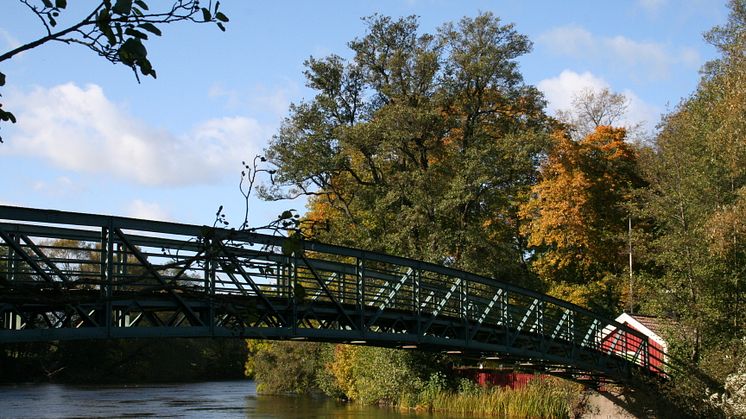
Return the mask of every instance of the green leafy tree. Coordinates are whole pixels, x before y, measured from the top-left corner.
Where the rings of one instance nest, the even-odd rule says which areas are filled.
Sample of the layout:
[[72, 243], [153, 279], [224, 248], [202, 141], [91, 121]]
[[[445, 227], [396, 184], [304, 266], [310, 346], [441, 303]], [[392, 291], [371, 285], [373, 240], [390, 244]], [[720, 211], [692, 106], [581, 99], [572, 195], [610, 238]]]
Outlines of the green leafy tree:
[[266, 151], [267, 159], [277, 166], [276, 187], [264, 190], [264, 195], [274, 199], [303, 195], [311, 196], [309, 219], [328, 223], [328, 231], [319, 235], [320, 240], [409, 256], [519, 282], [527, 277], [523, 259], [527, 249], [519, 231], [518, 207], [536, 178], [538, 162], [547, 145], [550, 122], [543, 112], [544, 102], [537, 89], [523, 84], [516, 59], [531, 50], [529, 40], [488, 12], [441, 27], [436, 34], [419, 34], [416, 17], [396, 19], [376, 15], [365, 19], [369, 32], [348, 44], [355, 56], [348, 61], [336, 55], [306, 60], [307, 84], [318, 93], [312, 100], [291, 106], [290, 114]]
[[650, 186], [646, 194], [645, 214], [656, 221], [656, 235], [650, 243], [650, 254], [656, 267], [650, 286], [657, 291], [651, 298], [659, 311], [680, 319], [690, 333], [679, 335], [691, 358], [695, 361], [720, 342], [739, 337], [744, 331], [743, 307], [745, 252], [742, 220], [746, 182], [746, 44], [746, 0], [732, 0], [730, 4], [731, 13], [727, 24], [714, 28], [705, 37], [721, 51], [721, 57], [706, 65], [702, 80], [695, 93], [664, 119], [656, 144], [656, 149], [647, 165], [647, 176]]
[[[138, 80], [140, 75], [156, 78], [156, 72], [149, 58], [145, 42], [153, 35], [162, 36], [161, 25], [184, 21], [199, 23], [214, 23], [225, 32], [224, 24], [230, 20], [220, 9], [220, 2], [209, 0], [205, 6], [197, 0], [173, 0], [169, 2], [157, 2], [142, 0], [103, 0], [92, 8], [82, 19], [66, 27], [59, 27], [58, 23], [62, 21], [68, 5], [67, 0], [18, 0], [34, 15], [38, 18], [46, 34], [0, 55], [0, 63], [10, 59], [19, 54], [52, 41], [85, 46], [100, 56], [115, 64], [120, 63], [131, 68]], [[16, 123], [16, 117], [10, 112], [3, 109], [0, 103], [0, 121]], [[5, 75], [0, 71], [0, 87], [6, 83]]]

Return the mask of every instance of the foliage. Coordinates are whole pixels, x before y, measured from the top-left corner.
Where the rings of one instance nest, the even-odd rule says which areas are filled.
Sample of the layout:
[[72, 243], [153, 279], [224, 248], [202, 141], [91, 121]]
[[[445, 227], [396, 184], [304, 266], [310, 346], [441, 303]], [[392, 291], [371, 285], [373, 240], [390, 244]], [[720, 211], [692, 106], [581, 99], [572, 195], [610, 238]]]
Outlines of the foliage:
[[695, 361], [699, 360], [703, 352], [720, 341], [741, 336], [744, 328], [743, 296], [744, 292], [743, 272], [746, 265], [746, 249], [741, 226], [746, 178], [746, 62], [743, 52], [746, 48], [746, 2], [739, 0], [730, 2], [731, 15], [726, 26], [714, 28], [706, 37], [722, 51], [722, 57], [710, 63], [696, 92], [663, 120], [655, 151], [645, 163], [645, 175], [651, 186], [645, 191], [642, 215], [654, 221], [656, 229], [647, 249], [650, 263], [654, 265], [648, 288], [657, 292], [652, 295], [650, 309], [679, 319], [688, 333], [682, 336], [682, 352]]
[[431, 407], [437, 397], [447, 390], [447, 384], [445, 375], [440, 372], [433, 372], [419, 393], [417, 399], [417, 406], [425, 405]]
[[[37, 47], [51, 41], [83, 45], [102, 57], [115, 64], [120, 63], [130, 67], [139, 81], [139, 75], [156, 77], [156, 72], [148, 57], [148, 52], [144, 43], [151, 35], [162, 36], [160, 25], [183, 21], [199, 23], [215, 23], [223, 32], [229, 19], [219, 8], [221, 3], [208, 1], [207, 7], [201, 7], [199, 0], [171, 0], [170, 5], [142, 0], [103, 0], [78, 22], [61, 29], [56, 26], [68, 5], [66, 0], [18, 0], [24, 5], [37, 17], [45, 29], [46, 35], [4, 53], [0, 55], [0, 62], [6, 61], [23, 52]], [[15, 115], [3, 109], [0, 103], [0, 121], [16, 122]], [[5, 84], [6, 78], [0, 71], [0, 88]], [[156, 6], [152, 11], [150, 5]]]
[[355, 56], [349, 61], [335, 55], [305, 61], [308, 85], [318, 93], [311, 101], [291, 105], [290, 114], [266, 151], [268, 161], [277, 165], [276, 186], [263, 189], [264, 196], [274, 199], [303, 195], [310, 196], [308, 219], [328, 222], [329, 228], [318, 236], [321, 240], [428, 260], [510, 280], [525, 280], [527, 276], [523, 260], [526, 245], [518, 234], [518, 204], [536, 178], [537, 161], [545, 150], [550, 122], [543, 112], [544, 101], [537, 89], [523, 84], [515, 59], [531, 49], [529, 40], [491, 14], [485, 13], [473, 18], [464, 18], [457, 24], [444, 24], [436, 34], [419, 34], [416, 17], [396, 19], [376, 15], [365, 19], [369, 33], [348, 43]]
[[746, 338], [742, 338], [724, 342], [711, 349], [704, 355], [701, 363], [702, 367], [724, 384], [722, 389], [715, 391], [710, 390], [708, 400], [711, 405], [723, 411], [727, 417], [746, 417]]
[[735, 418], [746, 416], [746, 365], [742, 365], [740, 370], [736, 373], [729, 375], [725, 380], [725, 392], [720, 394], [716, 393], [710, 396], [710, 402], [715, 406], [723, 410], [727, 416]]
[[[619, 298], [615, 275], [624, 271], [624, 251], [628, 212], [624, 204], [630, 200], [632, 189], [643, 185], [638, 173], [636, 151], [625, 141], [626, 130], [600, 125], [578, 143], [561, 132], [555, 133], [553, 147], [542, 167], [540, 181], [531, 188], [531, 198], [521, 207], [520, 216], [526, 221], [521, 230], [536, 253], [531, 267], [549, 286], [551, 294], [578, 304], [614, 312]], [[607, 293], [613, 294], [610, 302], [604, 302]]]
[[291, 393], [306, 394], [318, 391], [317, 378], [317, 373], [323, 366], [319, 364], [324, 345], [320, 343], [284, 341], [273, 341], [254, 355], [254, 377], [258, 384], [257, 389], [260, 393], [275, 394]]
[[325, 392], [333, 397], [340, 394], [345, 398], [368, 404], [380, 404], [393, 405], [399, 403], [403, 394], [414, 395], [427, 388], [432, 387], [433, 376], [443, 378], [444, 374], [436, 371], [443, 370], [442, 357], [436, 355], [404, 350], [362, 346], [336, 345], [333, 352], [333, 357], [325, 363], [325, 369], [330, 372], [334, 380], [331, 392]]
[[245, 342], [246, 344], [247, 356], [244, 365], [244, 375], [248, 378], [255, 378], [256, 370], [255, 359], [256, 355], [260, 352], [268, 349], [271, 344], [270, 342], [262, 340], [247, 339]]

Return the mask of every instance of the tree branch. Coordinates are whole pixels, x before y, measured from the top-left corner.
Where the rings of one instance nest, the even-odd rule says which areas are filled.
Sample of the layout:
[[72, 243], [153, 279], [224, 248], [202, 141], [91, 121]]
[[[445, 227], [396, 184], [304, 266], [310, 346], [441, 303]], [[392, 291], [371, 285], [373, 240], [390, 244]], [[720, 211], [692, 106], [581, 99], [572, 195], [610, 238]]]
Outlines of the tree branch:
[[84, 26], [95, 24], [95, 21], [90, 21], [99, 11], [104, 6], [103, 2], [96, 7], [87, 17], [77, 24], [56, 33], [51, 33], [50, 29], [44, 21], [42, 17], [36, 9], [23, 0], [23, 3], [30, 7], [35, 14], [42, 20], [46, 29], [47, 29], [48, 35], [30, 43], [21, 46], [4, 54], [0, 55], [0, 62], [7, 60], [20, 53], [39, 46], [47, 42], [64, 36], [79, 29]]

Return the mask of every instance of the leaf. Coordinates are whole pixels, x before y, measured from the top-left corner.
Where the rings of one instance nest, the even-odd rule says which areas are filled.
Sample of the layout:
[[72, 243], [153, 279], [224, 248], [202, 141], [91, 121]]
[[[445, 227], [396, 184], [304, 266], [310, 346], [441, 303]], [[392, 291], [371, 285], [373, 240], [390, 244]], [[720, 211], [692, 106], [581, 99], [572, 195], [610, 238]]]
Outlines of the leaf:
[[14, 115], [10, 112], [5, 111], [1, 109], [0, 110], [0, 120], [5, 121], [9, 121], [13, 123], [16, 123], [16, 119]]
[[0, 86], [4, 86], [6, 82], [6, 76], [1, 71], [0, 73]]
[[145, 58], [144, 58], [140, 60], [139, 59], [138, 63], [140, 70], [143, 75], [152, 75], [155, 79], [155, 77], [151, 62]]
[[42, 0], [43, 3], [46, 8], [52, 8], [54, 7], [51, 2], [50, 0]]
[[118, 58], [125, 64], [131, 66], [142, 60], [146, 58], [147, 52], [146, 48], [142, 44], [138, 38], [128, 38], [121, 46], [118, 51]]
[[135, 0], [134, 3], [142, 9], [147, 11], [149, 8], [147, 4], [142, 0]]
[[51, 26], [53, 27], [56, 26], [56, 21], [53, 17], [49, 16], [48, 16], [49, 21]]
[[[106, 37], [108, 41], [110, 46], [114, 46], [117, 42], [117, 38], [112, 30], [110, 26], [111, 18], [108, 10], [104, 9], [99, 14], [96, 19], [96, 24], [99, 29]], [[121, 29], [118, 25], [118, 31], [119, 39], [122, 39]]]
[[65, 9], [67, 6], [67, 0], [56, 0], [55, 3], [56, 8], [61, 9]]
[[151, 23], [146, 23], [139, 24], [139, 27], [158, 36], [161, 36], [162, 34], [161, 30]]
[[117, 0], [112, 9], [112, 13], [113, 12], [120, 15], [128, 15], [131, 13], [132, 5], [132, 0]]
[[217, 26], [219, 27], [221, 31], [225, 32], [226, 30], [225, 26], [221, 22], [217, 22]]
[[224, 22], [228, 22], [229, 20], [229, 18], [221, 12], [217, 12], [215, 16], [215, 18], [219, 21]]
[[204, 21], [207, 22], [212, 20], [210, 11], [206, 8], [202, 8], [201, 10], [203, 15]]
[[[102, 33], [106, 36], [109, 43], [112, 47], [117, 43], [117, 39], [109, 26], [104, 26], [102, 30]], [[119, 39], [123, 38], [122, 37], [121, 32], [119, 35]]]
[[147, 40], [148, 38], [147, 34], [132, 28], [128, 28], [125, 30], [125, 34], [135, 37], [135, 38]]

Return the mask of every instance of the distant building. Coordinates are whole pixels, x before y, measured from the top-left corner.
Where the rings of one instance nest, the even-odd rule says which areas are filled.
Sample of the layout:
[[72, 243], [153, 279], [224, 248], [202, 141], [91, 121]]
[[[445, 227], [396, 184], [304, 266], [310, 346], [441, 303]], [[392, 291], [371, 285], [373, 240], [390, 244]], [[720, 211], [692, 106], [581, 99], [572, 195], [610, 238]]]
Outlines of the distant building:
[[[664, 329], [672, 325], [670, 321], [658, 317], [623, 313], [614, 320], [631, 328], [647, 336], [650, 369], [659, 373], [664, 373], [664, 366], [666, 362], [666, 354], [668, 350], [668, 344], [661, 336]], [[610, 325], [603, 329], [602, 338], [602, 346], [605, 350], [625, 356], [631, 359], [636, 355], [643, 341], [636, 337], [631, 335], [627, 335], [619, 330], [614, 326]], [[640, 364], [644, 360], [638, 360]]]

